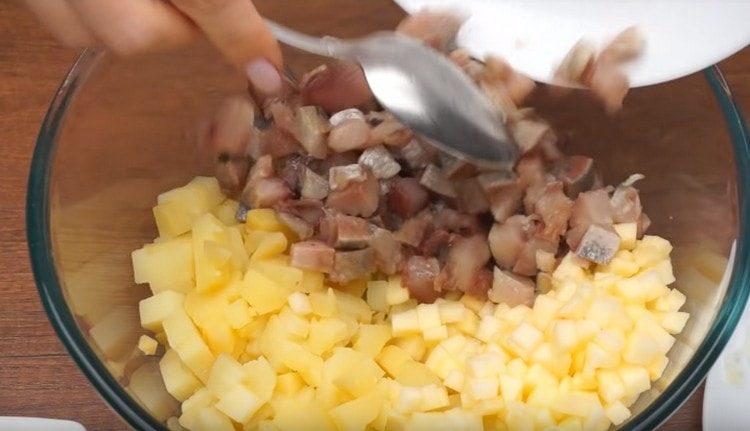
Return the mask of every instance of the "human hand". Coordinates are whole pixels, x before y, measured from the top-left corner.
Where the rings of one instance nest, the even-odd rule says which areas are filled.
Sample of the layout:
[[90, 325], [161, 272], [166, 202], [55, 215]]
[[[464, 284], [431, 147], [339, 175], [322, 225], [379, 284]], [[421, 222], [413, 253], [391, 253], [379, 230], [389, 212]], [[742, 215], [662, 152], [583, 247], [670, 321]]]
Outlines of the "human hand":
[[258, 93], [269, 95], [279, 92], [283, 83], [278, 72], [282, 66], [281, 53], [277, 42], [250, 0], [25, 0], [29, 6], [60, 41], [69, 47], [83, 47], [102, 46], [119, 55], [127, 56], [144, 52], [166, 50], [185, 44], [203, 35], [234, 65], [244, 71]]

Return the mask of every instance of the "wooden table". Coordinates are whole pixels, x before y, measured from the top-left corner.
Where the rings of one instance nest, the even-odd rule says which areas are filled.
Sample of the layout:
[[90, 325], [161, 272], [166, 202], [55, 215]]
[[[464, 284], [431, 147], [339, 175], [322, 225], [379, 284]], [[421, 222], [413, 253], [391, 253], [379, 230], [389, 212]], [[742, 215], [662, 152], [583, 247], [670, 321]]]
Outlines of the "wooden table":
[[[77, 54], [73, 51], [60, 48], [36, 22], [28, 12], [15, 2], [2, 1], [0, 7], [0, 415], [14, 415], [65, 418], [80, 422], [90, 430], [127, 429], [126, 425], [104, 403], [77, 368], [53, 332], [38, 298], [30, 268], [25, 236], [24, 211], [28, 167], [39, 125], [56, 88]], [[750, 106], [750, 48], [723, 62], [722, 67], [741, 105]], [[701, 428], [702, 386], [662, 429], [669, 430], [697, 430]]]

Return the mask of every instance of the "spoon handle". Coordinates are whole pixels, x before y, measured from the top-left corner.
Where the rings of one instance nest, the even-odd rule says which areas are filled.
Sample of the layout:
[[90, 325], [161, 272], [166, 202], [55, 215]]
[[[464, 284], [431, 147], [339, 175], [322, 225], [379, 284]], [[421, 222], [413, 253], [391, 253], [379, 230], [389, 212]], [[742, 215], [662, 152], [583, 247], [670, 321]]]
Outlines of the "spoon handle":
[[310, 53], [328, 57], [341, 58], [347, 57], [345, 48], [347, 43], [340, 39], [331, 36], [317, 37], [310, 36], [296, 31], [269, 20], [265, 20], [267, 24], [276, 38], [283, 43]]

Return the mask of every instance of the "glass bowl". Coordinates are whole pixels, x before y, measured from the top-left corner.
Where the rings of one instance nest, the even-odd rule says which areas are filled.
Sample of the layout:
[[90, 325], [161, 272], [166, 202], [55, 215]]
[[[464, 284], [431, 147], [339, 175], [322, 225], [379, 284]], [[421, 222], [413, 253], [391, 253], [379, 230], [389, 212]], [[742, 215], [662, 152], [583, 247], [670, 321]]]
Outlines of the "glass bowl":
[[[198, 174], [210, 174], [210, 168], [193, 148], [200, 125], [225, 95], [245, 91], [246, 83], [205, 44], [175, 52], [149, 55], [123, 61], [89, 50], [80, 56], [55, 96], [40, 131], [31, 166], [27, 202], [27, 230], [34, 274], [43, 304], [54, 327], [72, 357], [110, 406], [137, 430], [165, 429], [163, 424], [177, 404], [167, 402], [148, 412], [145, 386], [151, 386], [156, 393], [163, 390], [155, 358], [141, 356], [135, 346], [141, 331], [137, 314], [137, 302], [147, 295], [147, 288], [133, 284], [130, 253], [157, 236], [151, 210], [159, 193], [185, 183]], [[723, 348], [738, 321], [748, 297], [748, 246], [750, 154], [746, 125], [718, 68], [711, 69], [670, 83], [631, 91], [623, 111], [613, 118], [607, 116], [581, 92], [559, 99], [545, 97], [543, 90], [531, 103], [568, 137], [567, 152], [594, 156], [607, 184], [615, 184], [636, 171], [647, 178], [639, 183], [644, 207], [653, 221], [650, 231], [673, 241], [677, 285], [688, 297], [685, 308], [692, 316], [670, 354], [670, 363], [663, 376], [635, 403], [633, 418], [620, 428], [651, 430], [667, 419], [696, 389]], [[394, 6], [377, 6], [378, 2], [349, 2], [334, 16], [309, 21], [312, 6], [301, 5], [280, 21], [308, 32], [352, 36], [393, 26], [401, 14]], [[292, 73], [306, 70], [321, 60], [290, 51], [285, 54]], [[282, 16], [283, 2], [264, 2], [261, 9], [271, 17]]]

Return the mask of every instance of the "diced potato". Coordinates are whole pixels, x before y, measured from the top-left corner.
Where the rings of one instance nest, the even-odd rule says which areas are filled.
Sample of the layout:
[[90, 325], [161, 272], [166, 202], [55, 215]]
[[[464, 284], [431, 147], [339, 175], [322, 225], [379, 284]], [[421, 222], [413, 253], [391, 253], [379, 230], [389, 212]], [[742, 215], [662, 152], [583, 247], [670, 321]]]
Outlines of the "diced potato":
[[262, 406], [263, 402], [256, 394], [246, 387], [240, 384], [236, 384], [225, 392], [219, 395], [219, 400], [215, 405], [216, 409], [220, 411], [233, 420], [240, 423], [248, 421], [258, 409]]
[[654, 310], [658, 311], [667, 312], [674, 312], [678, 311], [685, 304], [686, 300], [685, 295], [676, 289], [670, 289], [666, 294], [658, 298], [653, 302], [653, 306]]
[[664, 329], [671, 334], [679, 334], [684, 328], [689, 318], [689, 314], [684, 312], [663, 312], [658, 315], [659, 322]]
[[386, 298], [386, 303], [390, 306], [406, 303], [410, 298], [409, 290], [402, 284], [400, 276], [393, 276], [389, 278], [388, 283], [385, 294]]
[[289, 396], [293, 395], [300, 391], [306, 385], [304, 381], [297, 372], [290, 372], [282, 374], [277, 377], [277, 385], [276, 387], [279, 393]]
[[242, 296], [252, 308], [257, 313], [261, 315], [281, 309], [286, 303], [291, 290], [288, 286], [281, 285], [275, 282], [259, 271], [249, 267], [244, 277], [240, 292]]
[[139, 310], [141, 325], [144, 328], [156, 332], [162, 331], [162, 323], [173, 311], [182, 309], [185, 298], [183, 294], [170, 290], [166, 290], [144, 299], [139, 302]]
[[364, 358], [358, 362], [357, 366], [352, 368], [347, 372], [340, 375], [331, 382], [336, 386], [345, 391], [353, 397], [361, 397], [374, 390], [379, 380], [385, 373], [372, 359]]
[[238, 224], [238, 221], [236, 217], [239, 206], [239, 202], [232, 199], [226, 199], [226, 200], [212, 209], [211, 213], [216, 217], [223, 223], [228, 226], [230, 226]]
[[324, 362], [321, 357], [310, 352], [306, 349], [299, 345], [291, 342], [282, 342], [281, 351], [281, 361], [290, 369], [299, 373], [308, 385], [313, 386], [317, 386], [321, 384], [322, 378], [323, 366]]
[[170, 347], [176, 351], [182, 360], [193, 372], [198, 378], [205, 382], [208, 378], [209, 371], [214, 361], [214, 357], [195, 326], [186, 313], [181, 310], [176, 310], [162, 322]]
[[313, 313], [322, 317], [329, 317], [334, 315], [337, 311], [337, 306], [336, 297], [331, 288], [327, 292], [314, 292], [309, 295], [309, 297]]
[[238, 329], [247, 325], [255, 314], [251, 309], [248, 303], [243, 299], [237, 299], [229, 304], [225, 311], [227, 320], [232, 329]]
[[393, 336], [403, 336], [412, 334], [418, 332], [420, 329], [419, 317], [417, 309], [410, 309], [402, 312], [392, 314], [391, 318], [392, 330]]
[[638, 241], [632, 253], [637, 264], [642, 268], [647, 268], [656, 264], [663, 260], [668, 258], [672, 250], [672, 245], [666, 240], [658, 236], [646, 235], [639, 241]]
[[617, 371], [625, 386], [626, 392], [628, 396], [636, 396], [650, 388], [649, 374], [645, 367], [632, 365], [624, 365], [619, 367]]
[[[400, 337], [392, 340], [391, 344], [399, 347], [409, 354], [411, 358], [417, 361], [422, 361], [428, 348], [426, 343], [437, 340], [439, 339], [433, 339], [428, 335], [413, 334], [408, 336]], [[433, 328], [439, 331], [443, 330], [444, 326]]]
[[330, 350], [339, 343], [343, 343], [347, 338], [348, 330], [346, 323], [338, 318], [330, 317], [310, 322], [309, 336], [307, 342], [307, 347], [313, 354], [321, 355]]
[[620, 402], [616, 401], [610, 405], [605, 408], [605, 414], [610, 421], [616, 426], [626, 421], [631, 415], [631, 413], [627, 407]]
[[246, 217], [246, 221], [245, 223], [248, 230], [259, 230], [269, 232], [282, 232], [285, 226], [277, 219], [275, 212], [271, 209], [252, 209], [247, 212]]
[[193, 373], [182, 361], [174, 350], [168, 349], [160, 360], [159, 365], [163, 381], [168, 392], [175, 398], [180, 401], [184, 401], [201, 387], [201, 382], [197, 379]]
[[154, 355], [156, 352], [158, 346], [158, 342], [154, 339], [146, 335], [141, 335], [138, 341], [138, 349], [146, 355]]
[[337, 431], [337, 427], [327, 412], [314, 402], [301, 400], [294, 398], [282, 403], [276, 411], [276, 415], [272, 422], [281, 431], [313, 430], [328, 431]]
[[161, 292], [171, 290], [183, 293], [187, 293], [195, 288], [194, 273], [193, 243], [190, 235], [184, 236], [148, 245], [131, 253], [134, 275], [134, 282], [139, 283], [149, 283], [153, 295]]
[[631, 250], [636, 247], [637, 233], [637, 223], [633, 222], [634, 223], [625, 223], [615, 224], [614, 228], [621, 240], [620, 243], [620, 249], [625, 250]]
[[354, 350], [358, 351], [372, 358], [376, 357], [385, 345], [391, 338], [391, 330], [389, 326], [384, 324], [361, 324], [359, 327], [355, 342], [353, 346]]
[[158, 204], [154, 207], [153, 211], [160, 237], [172, 238], [189, 231], [194, 220], [198, 217], [208, 212], [226, 198], [221, 192], [217, 179], [210, 177], [197, 177], [186, 185], [161, 194], [157, 199]]
[[258, 396], [261, 401], [265, 402], [270, 400], [277, 383], [277, 376], [270, 364], [263, 356], [258, 359], [244, 363], [242, 366], [244, 373], [244, 381], [249, 388]]

